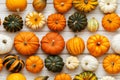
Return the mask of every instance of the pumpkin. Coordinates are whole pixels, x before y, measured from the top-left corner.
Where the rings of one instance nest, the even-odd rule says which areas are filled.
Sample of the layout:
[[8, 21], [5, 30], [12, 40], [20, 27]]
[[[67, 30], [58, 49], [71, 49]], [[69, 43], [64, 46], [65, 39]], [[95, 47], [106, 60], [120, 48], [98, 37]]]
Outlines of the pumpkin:
[[90, 53], [92, 55], [96, 57], [99, 57], [106, 53], [109, 49], [110, 47], [110, 43], [107, 37], [104, 36], [99, 34], [95, 34], [95, 35], [90, 36], [87, 41], [87, 46], [88, 50]]
[[87, 19], [85, 14], [81, 12], [75, 12], [75, 13], [70, 16], [69, 17], [68, 22], [68, 26], [71, 30], [72, 28], [72, 31], [77, 32], [79, 32], [85, 29], [87, 25]]
[[54, 32], [50, 32], [48, 33], [42, 38], [41, 43], [41, 47], [44, 52], [51, 55], [57, 55], [61, 53], [64, 48], [65, 44], [65, 42], [63, 38], [59, 33]]
[[23, 74], [19, 73], [12, 73], [8, 75], [6, 79], [7, 80], [27, 80], [25, 76]]
[[87, 71], [83, 71], [85, 72], [81, 72], [80, 74], [75, 75], [74, 79], [72, 80], [98, 80], [98, 79], [95, 73]]
[[43, 61], [39, 56], [30, 56], [26, 61], [26, 69], [29, 71], [33, 73], [37, 73], [41, 71], [42, 70], [44, 66]]
[[97, 7], [98, 3], [98, 0], [73, 0], [73, 4], [74, 8], [78, 10], [78, 11], [85, 12], [89, 12], [93, 10]]
[[103, 61], [103, 67], [105, 70], [107, 72], [111, 74], [116, 74], [120, 72], [120, 56], [115, 54], [111, 54], [107, 56], [106, 56]]
[[111, 13], [115, 12], [115, 11], [117, 8], [117, 0], [100, 0], [99, 3], [100, 10], [104, 13]]
[[0, 34], [0, 46], [1, 44], [0, 49], [0, 54], [5, 54], [11, 51], [13, 46], [13, 41], [10, 37], [6, 35]]
[[30, 55], [35, 54], [38, 49], [39, 49], [39, 44], [40, 46], [39, 42], [39, 38], [32, 32], [21, 32], [17, 34], [14, 39], [14, 46], [17, 51], [21, 54], [24, 55]]
[[46, 76], [39, 76], [34, 79], [35, 80], [46, 80], [50, 77]]
[[45, 6], [46, 8], [47, 0], [33, 0], [32, 4], [34, 9], [39, 12], [43, 10], [44, 10]]
[[99, 80], [116, 80], [114, 77], [110, 76], [106, 76], [102, 77], [103, 78]]
[[76, 69], [79, 65], [79, 61], [77, 57], [71, 56], [67, 58], [66, 57], [66, 61], [65, 64], [68, 69], [72, 70]]
[[95, 18], [94, 16], [93, 18], [91, 18], [88, 22], [88, 23], [87, 27], [88, 31], [92, 32], [96, 32], [97, 31], [99, 27], [99, 23]]
[[10, 15], [9, 15], [6, 17], [4, 19], [3, 25], [6, 30], [6, 31], [11, 32], [15, 32], [20, 31], [23, 27], [23, 21], [21, 16], [14, 14]]
[[3, 67], [3, 61], [1, 57], [0, 59], [0, 71], [2, 71]]
[[2, 22], [0, 18], [0, 26]]
[[31, 29], [36, 30], [41, 28], [44, 27], [44, 26], [46, 22], [45, 16], [41, 13], [33, 12], [31, 12], [27, 14], [25, 21], [26, 26]]
[[53, 31], [58, 31], [56, 32], [61, 31], [65, 28], [66, 24], [66, 20], [64, 15], [55, 13], [56, 14], [52, 14], [48, 16], [47, 23], [49, 29]]
[[53, 56], [49, 55], [45, 60], [45, 67], [46, 67], [48, 71], [57, 72], [61, 72], [61, 71], [63, 68], [64, 64], [63, 59], [59, 56]]
[[76, 56], [82, 54], [83, 50], [84, 52], [85, 46], [83, 39], [77, 36], [76, 36], [70, 39], [66, 42], [66, 47], [69, 53], [72, 55]]
[[111, 41], [111, 46], [114, 51], [119, 54], [120, 54], [120, 45], [119, 47], [120, 41], [120, 34], [118, 34], [114, 36]]
[[8, 71], [15, 73], [19, 72], [24, 68], [25, 64], [23, 60], [21, 60], [19, 56], [14, 54], [9, 54], [5, 56], [3, 60], [3, 64], [6, 68]]
[[25, 9], [27, 6], [27, 0], [18, 0], [20, 1], [16, 0], [6, 0], [6, 7], [11, 11], [21, 11], [25, 10]]
[[69, 74], [65, 73], [59, 73], [61, 74], [57, 74], [54, 79], [55, 80], [72, 80], [71, 76]]
[[81, 66], [83, 70], [88, 71], [95, 71], [98, 67], [99, 63], [97, 59], [94, 57], [90, 55], [86, 55], [88, 56], [84, 56], [81, 61]]
[[110, 13], [112, 14], [108, 14], [103, 17], [102, 22], [103, 27], [106, 31], [113, 32], [117, 30], [120, 26], [120, 17], [115, 13]]
[[69, 11], [72, 7], [72, 0], [53, 0], [54, 8], [60, 13], [65, 13]]

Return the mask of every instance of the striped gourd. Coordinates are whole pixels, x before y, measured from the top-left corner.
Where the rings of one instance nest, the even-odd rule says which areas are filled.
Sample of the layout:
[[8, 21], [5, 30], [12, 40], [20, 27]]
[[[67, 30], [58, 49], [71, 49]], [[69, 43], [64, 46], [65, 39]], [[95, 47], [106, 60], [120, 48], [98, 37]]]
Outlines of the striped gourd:
[[21, 71], [24, 67], [25, 64], [23, 60], [20, 59], [20, 57], [14, 54], [10, 54], [6, 56], [5, 56], [3, 60], [3, 65], [5, 66], [8, 71], [13, 72], [17, 72]]

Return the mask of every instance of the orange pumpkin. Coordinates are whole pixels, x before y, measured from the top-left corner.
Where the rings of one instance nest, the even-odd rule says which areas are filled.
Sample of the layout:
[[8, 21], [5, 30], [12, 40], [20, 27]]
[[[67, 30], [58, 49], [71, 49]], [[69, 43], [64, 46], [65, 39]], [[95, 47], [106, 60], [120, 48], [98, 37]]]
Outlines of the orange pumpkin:
[[69, 74], [63, 73], [59, 73], [61, 74], [57, 74], [54, 79], [55, 80], [72, 80], [71, 76]]
[[65, 44], [63, 37], [59, 34], [55, 32], [50, 32], [48, 33], [42, 38], [41, 43], [41, 47], [44, 52], [51, 55], [57, 55], [61, 53], [64, 48]]
[[14, 39], [14, 45], [16, 50], [23, 55], [31, 55], [36, 53], [36, 52], [39, 48], [39, 38], [32, 32], [21, 32], [17, 34]]
[[41, 71], [42, 70], [44, 66], [43, 61], [39, 56], [30, 56], [26, 61], [26, 69], [29, 71], [33, 73], [37, 73]]
[[102, 24], [105, 30], [109, 31], [110, 32], [116, 31], [120, 26], [120, 17], [115, 13], [110, 13], [112, 14], [108, 14], [104, 16], [102, 20]]
[[53, 1], [54, 5], [54, 8], [60, 13], [66, 13], [68, 11], [72, 8], [72, 0], [55, 0]]
[[96, 57], [102, 56], [104, 54], [109, 50], [110, 44], [109, 39], [108, 41], [107, 37], [97, 34], [90, 36], [87, 42], [87, 47], [91, 55], [95, 56]]
[[27, 6], [27, 0], [6, 0], [6, 7], [11, 11], [23, 11]]
[[3, 61], [1, 57], [0, 60], [0, 72], [3, 68]]
[[116, 74], [120, 72], [120, 56], [115, 54], [111, 54], [107, 56], [106, 56], [103, 61], [103, 66], [106, 72], [110, 73], [111, 74]]
[[65, 28], [66, 24], [66, 20], [64, 16], [65, 15], [57, 14], [52, 14], [48, 16], [47, 23], [49, 29], [53, 31], [61, 31]]

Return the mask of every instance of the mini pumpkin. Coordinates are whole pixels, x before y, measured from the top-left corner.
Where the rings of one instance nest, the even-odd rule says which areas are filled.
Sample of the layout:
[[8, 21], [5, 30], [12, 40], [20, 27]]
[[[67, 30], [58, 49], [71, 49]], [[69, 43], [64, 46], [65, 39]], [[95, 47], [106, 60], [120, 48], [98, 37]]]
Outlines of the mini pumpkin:
[[52, 14], [48, 16], [47, 23], [49, 29], [53, 31], [61, 31], [65, 28], [66, 24], [66, 20], [64, 15], [55, 13], [56, 14]]
[[3, 62], [4, 67], [5, 66], [8, 71], [15, 73], [19, 72], [24, 68], [25, 64], [23, 60], [21, 60], [19, 56], [14, 54], [8, 54], [8, 55], [4, 57]]
[[15, 48], [20, 54], [25, 55], [31, 55], [36, 53], [39, 48], [39, 44], [40, 46], [39, 42], [39, 38], [32, 32], [21, 32], [17, 34], [14, 39], [14, 44]]
[[11, 51], [13, 46], [13, 41], [10, 37], [6, 35], [0, 34], [0, 46], [1, 44], [0, 49], [0, 54], [5, 54]]
[[46, 22], [45, 16], [41, 13], [33, 12], [29, 13], [28, 13], [26, 17], [25, 23], [27, 27], [32, 29], [35, 30], [39, 29], [43, 27], [44, 27], [44, 26]]
[[85, 72], [81, 72], [81, 73], [76, 75], [73, 80], [98, 80], [98, 79], [95, 73], [87, 71], [83, 71]]
[[120, 54], [120, 44], [119, 46], [120, 42], [120, 34], [118, 34], [114, 36], [111, 41], [111, 46], [114, 51], [119, 54]]
[[94, 17], [92, 18], [88, 21], [87, 29], [91, 32], [94, 32], [98, 30], [99, 26], [99, 21], [98, 23], [97, 19], [95, 19]]
[[55, 80], [72, 80], [71, 76], [69, 74], [65, 73], [59, 73], [61, 74], [57, 74], [54, 79]]
[[27, 0], [18, 0], [20, 1], [16, 0], [6, 0], [6, 7], [11, 11], [21, 11], [25, 10], [25, 9], [27, 6]]
[[59, 56], [53, 56], [49, 55], [45, 60], [45, 67], [46, 67], [48, 71], [57, 72], [61, 72], [61, 71], [63, 68], [64, 64], [63, 59]]
[[53, 0], [54, 8], [60, 13], [65, 13], [69, 11], [72, 7], [72, 0]]
[[87, 46], [88, 50], [90, 53], [92, 55], [96, 57], [99, 57], [106, 53], [109, 49], [110, 47], [110, 43], [107, 37], [104, 36], [99, 34], [95, 34], [95, 35], [90, 36], [87, 41]]
[[116, 74], [120, 72], [120, 56], [115, 54], [111, 54], [107, 56], [106, 56], [103, 61], [103, 67], [105, 70], [107, 72], [111, 74]]
[[103, 17], [102, 22], [103, 28], [108, 31], [110, 32], [114, 32], [115, 31], [120, 27], [120, 17], [115, 13], [110, 13], [112, 14], [107, 14]]
[[76, 56], [82, 54], [83, 50], [84, 52], [85, 46], [83, 39], [77, 36], [76, 36], [72, 38], [67, 41], [66, 46], [66, 47], [68, 51], [71, 55], [75, 55]]
[[15, 32], [20, 31], [23, 27], [23, 21], [21, 16], [14, 14], [10, 15], [9, 15], [6, 17], [4, 19], [3, 25], [6, 30], [6, 31], [11, 32]]
[[8, 75], [6, 79], [7, 80], [27, 80], [25, 76], [23, 74], [19, 73], [12, 73]]
[[35, 80], [48, 80], [49, 77], [47, 76], [39, 76], [34, 79]]
[[32, 4], [34, 9], [39, 12], [43, 10], [44, 10], [45, 6], [46, 8], [47, 0], [33, 0]]
[[41, 71], [42, 70], [44, 66], [43, 61], [39, 56], [30, 56], [26, 61], [26, 69], [29, 71], [33, 73], [37, 73]]
[[0, 72], [3, 68], [3, 61], [1, 57], [0, 60]]
[[77, 57], [71, 56], [67, 58], [66, 57], [66, 61], [65, 64], [68, 69], [72, 70], [76, 69], [79, 65], [79, 61]]
[[110, 76], [106, 76], [102, 77], [103, 78], [99, 80], [116, 80], [114, 77]]
[[59, 33], [54, 32], [50, 32], [48, 33], [42, 38], [41, 43], [41, 47], [44, 52], [51, 55], [57, 55], [61, 53], [64, 48], [65, 44], [65, 42], [63, 38]]
[[81, 61], [81, 66], [83, 70], [88, 71], [95, 71], [98, 67], [99, 63], [97, 59], [94, 57], [90, 55], [86, 55], [88, 56], [84, 56]]
[[115, 11], [117, 8], [117, 0], [100, 0], [99, 3], [100, 10], [104, 13], [111, 13], [115, 12]]
[[73, 0], [73, 4], [74, 8], [78, 10], [78, 11], [85, 12], [89, 12], [93, 10], [97, 7], [98, 3], [98, 0]]
[[79, 32], [85, 29], [87, 25], [87, 19], [85, 14], [81, 12], [75, 12], [75, 13], [70, 16], [69, 15], [68, 23], [68, 27], [74, 32]]

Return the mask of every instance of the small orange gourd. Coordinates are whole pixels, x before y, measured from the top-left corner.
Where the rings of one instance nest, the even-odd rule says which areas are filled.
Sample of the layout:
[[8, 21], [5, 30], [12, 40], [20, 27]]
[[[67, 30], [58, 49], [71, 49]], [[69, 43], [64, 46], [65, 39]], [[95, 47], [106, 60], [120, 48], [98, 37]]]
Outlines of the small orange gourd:
[[41, 71], [42, 70], [44, 66], [43, 61], [39, 56], [30, 56], [26, 61], [26, 69], [29, 71], [33, 73], [37, 73]]
[[110, 31], [108, 32], [113, 32], [117, 30], [120, 26], [120, 17], [115, 13], [110, 13], [112, 14], [108, 14], [104, 16], [102, 20], [102, 24], [105, 30]]
[[21, 11], [25, 10], [25, 9], [27, 6], [27, 0], [6, 0], [6, 7], [11, 11]]
[[87, 45], [88, 50], [90, 53], [92, 55], [96, 57], [102, 56], [104, 54], [109, 50], [110, 44], [109, 40], [107, 39], [108, 38], [102, 35], [96, 34], [94, 35], [93, 35], [88, 38]]
[[103, 61], [103, 66], [106, 72], [110, 73], [111, 74], [116, 74], [120, 72], [120, 56], [115, 54], [111, 54], [107, 56], [106, 56]]
[[54, 79], [55, 80], [72, 80], [71, 76], [69, 74], [63, 73], [59, 73], [61, 74], [57, 74]]
[[54, 13], [56, 14], [52, 14], [48, 16], [47, 22], [48, 28], [52, 30], [53, 31], [61, 31], [65, 28], [66, 24], [66, 20], [64, 16], [65, 15]]
[[0, 72], [3, 68], [3, 61], [1, 57], [0, 60]]
[[72, 0], [53, 0], [54, 6], [55, 9], [60, 13], [65, 13], [71, 9], [72, 7]]

